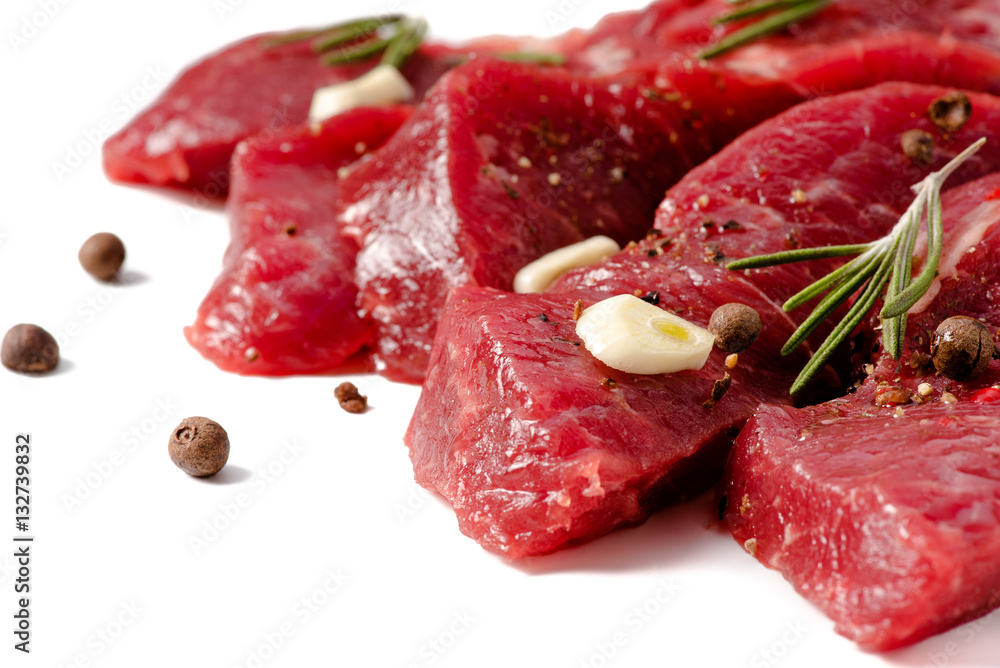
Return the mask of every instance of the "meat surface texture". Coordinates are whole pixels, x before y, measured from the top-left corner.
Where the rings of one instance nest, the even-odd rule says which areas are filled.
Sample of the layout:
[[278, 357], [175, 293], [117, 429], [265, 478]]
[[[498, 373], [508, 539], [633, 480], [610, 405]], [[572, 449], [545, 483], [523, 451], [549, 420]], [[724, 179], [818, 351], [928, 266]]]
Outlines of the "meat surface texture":
[[339, 172], [359, 160], [359, 153], [377, 147], [411, 115], [409, 107], [358, 109], [328, 120], [316, 134], [307, 128], [286, 128], [269, 137], [257, 136], [238, 145], [233, 162], [232, 190], [228, 205], [232, 235], [222, 272], [201, 305], [195, 323], [184, 331], [189, 341], [201, 354], [225, 371], [261, 375], [332, 372], [371, 340], [371, 326], [357, 315], [354, 258], [357, 250], [353, 241], [343, 236], [333, 213], [340, 184]]
[[1000, 294], [995, 287], [1000, 276], [1000, 175], [993, 175], [945, 193], [947, 253], [958, 249], [960, 260], [948, 268], [934, 302], [910, 317], [902, 363], [883, 353], [872, 360], [871, 373], [855, 394], [803, 410], [762, 405], [737, 440], [721, 486], [725, 518], [735, 538], [763, 564], [781, 571], [797, 590], [833, 618], [839, 632], [870, 649], [884, 650], [910, 643], [1000, 607], [1000, 390], [1000, 363], [994, 361], [981, 377], [960, 384], [937, 375], [927, 361], [930, 333], [945, 316], [964, 315], [981, 319], [994, 334], [1000, 325]]
[[[765, 307], [815, 279], [808, 267], [734, 274], [716, 265], [721, 247], [731, 256], [781, 249], [791, 229], [808, 245], [879, 238], [889, 230], [904, 206], [906, 189], [931, 168], [922, 166], [913, 180], [906, 176], [909, 163], [899, 144], [903, 131], [922, 126], [928, 105], [948, 89], [895, 83], [807, 103], [753, 129], [672, 187], [656, 224], [669, 232], [593, 267], [570, 272], [542, 296], [523, 296], [456, 290], [443, 315], [429, 374], [407, 437], [418, 481], [446, 495], [455, 507], [461, 529], [490, 549], [514, 557], [554, 550], [638, 521], [672, 496], [647, 492], [664, 486], [690, 491], [724, 460], [731, 430], [739, 430], [754, 403], [787, 403], [788, 373], [802, 367], [774, 351], [785, 341], [790, 321], [767, 315]], [[750, 303], [767, 319], [768, 338], [741, 354], [737, 368], [752, 374], [742, 382], [735, 376], [730, 392], [709, 412], [701, 406], [714, 379], [722, 376], [719, 358], [711, 358], [695, 390], [689, 372], [659, 376], [616, 377], [576, 345], [566, 318], [573, 300], [637, 291], [660, 290], [662, 306], [679, 308], [695, 323], [704, 326], [716, 305], [730, 301]], [[953, 176], [954, 184], [976, 178], [1000, 168], [1000, 99], [972, 93], [973, 116], [959, 132], [935, 136], [935, 150], [942, 161], [984, 135], [989, 146]], [[591, 478], [581, 477], [580, 463], [585, 461], [602, 481], [626, 480], [614, 493], [582, 495]], [[726, 217], [711, 215], [712, 197], [732, 197]], [[561, 324], [557, 334], [537, 323], [540, 311]], [[809, 204], [791, 203], [796, 186], [810, 195]], [[753, 166], [762, 158], [768, 159], [767, 179]], [[617, 382], [613, 391], [600, 384], [606, 375]], [[682, 462], [701, 461], [693, 474]], [[634, 457], [623, 467], [621, 451]], [[882, 192], [875, 185], [900, 183]]]

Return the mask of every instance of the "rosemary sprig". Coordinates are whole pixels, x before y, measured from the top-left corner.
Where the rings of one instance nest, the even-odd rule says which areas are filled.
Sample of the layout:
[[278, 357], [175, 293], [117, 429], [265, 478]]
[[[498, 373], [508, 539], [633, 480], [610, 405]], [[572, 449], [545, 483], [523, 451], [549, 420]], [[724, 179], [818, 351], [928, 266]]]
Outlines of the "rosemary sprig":
[[765, 0], [751, 5], [747, 0], [738, 0], [730, 4], [745, 5], [715, 19], [715, 24], [723, 24], [763, 17], [731, 33], [712, 46], [701, 52], [698, 57], [706, 60], [716, 57], [785, 28], [792, 24], [806, 19], [818, 13], [834, 2], [834, 0]]
[[[405, 18], [401, 15], [389, 15], [378, 17], [372, 17], [342, 23], [317, 29], [304, 30], [271, 37], [262, 42], [262, 48], [270, 49], [289, 44], [309, 40], [314, 40], [323, 36], [352, 33], [348, 40], [366, 33], [372, 33], [383, 25], [397, 22]], [[310, 47], [317, 53], [321, 51], [315, 43]], [[327, 48], [338, 45], [334, 43]]]
[[493, 56], [501, 60], [512, 62], [520, 62], [536, 64], [542, 66], [561, 66], [566, 64], [567, 60], [563, 54], [556, 53], [534, 52], [504, 52], [493, 54]]
[[288, 44], [309, 40], [311, 50], [320, 55], [320, 62], [325, 65], [339, 65], [361, 61], [382, 53], [381, 63], [399, 68], [418, 48], [427, 30], [425, 19], [416, 19], [400, 15], [386, 15], [356, 20], [313, 30], [300, 31], [274, 37], [262, 43], [263, 48], [269, 49]]
[[400, 25], [397, 33], [389, 42], [380, 63], [391, 65], [398, 69], [419, 47], [427, 31], [427, 22], [422, 18], [413, 19], [407, 18]]
[[[959, 154], [940, 170], [930, 174], [912, 188], [916, 197], [886, 237], [869, 243], [794, 250], [736, 260], [726, 265], [735, 271], [817, 259], [854, 255], [858, 256], [788, 299], [782, 307], [786, 312], [827, 292], [808, 317], [791, 336], [781, 351], [783, 355], [790, 354], [830, 315], [852, 295], [861, 290], [848, 312], [815, 352], [792, 385], [790, 392], [795, 395], [813, 380], [837, 348], [863, 319], [887, 285], [884, 305], [880, 313], [884, 348], [897, 360], [901, 356], [908, 310], [927, 292], [936, 276], [943, 243], [942, 207], [940, 197], [941, 188], [949, 176], [986, 142], [982, 137]], [[926, 216], [927, 223], [927, 254], [919, 275], [912, 277], [912, 255], [918, 232]]]
[[310, 47], [314, 53], [321, 53], [360, 39], [358, 38], [368, 39], [377, 34], [381, 27], [391, 25], [397, 25], [405, 20], [405, 16], [395, 15], [376, 17], [350, 22], [325, 29], [312, 39]]

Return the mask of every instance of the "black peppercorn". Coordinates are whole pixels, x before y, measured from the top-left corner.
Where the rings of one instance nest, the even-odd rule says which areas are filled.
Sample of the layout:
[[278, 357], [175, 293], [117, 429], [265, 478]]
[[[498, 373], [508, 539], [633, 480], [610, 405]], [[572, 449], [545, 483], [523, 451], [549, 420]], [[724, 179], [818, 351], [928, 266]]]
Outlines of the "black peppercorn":
[[918, 129], [913, 129], [905, 132], [901, 135], [901, 146], [905, 155], [914, 161], [918, 161], [928, 165], [933, 163], [934, 159], [934, 151], [933, 136], [928, 132]]
[[172, 432], [168, 446], [169, 455], [172, 461], [187, 474], [197, 477], [207, 477], [213, 475], [222, 469], [227, 462], [230, 450], [230, 446], [227, 432], [215, 421], [202, 417], [189, 417], [182, 421]]
[[762, 326], [759, 315], [752, 307], [739, 303], [728, 303], [717, 308], [711, 316], [708, 329], [715, 337], [715, 345], [728, 353], [738, 353], [744, 350], [754, 343], [758, 336]]
[[959, 130], [968, 120], [972, 112], [971, 103], [967, 95], [958, 91], [953, 91], [933, 100], [929, 105], [928, 112], [931, 121], [941, 130], [945, 132], [953, 132]]
[[337, 386], [334, 391], [335, 397], [339, 404], [345, 411], [353, 413], [361, 413], [365, 411], [367, 407], [367, 396], [361, 395], [354, 383], [345, 382]]
[[86, 240], [79, 250], [78, 257], [81, 264], [86, 271], [99, 280], [108, 281], [116, 275], [125, 260], [125, 249], [121, 240], [114, 234], [101, 232], [93, 235]]
[[24, 373], [43, 373], [51, 371], [57, 366], [59, 359], [59, 349], [58, 344], [52, 335], [42, 328], [32, 324], [18, 324], [10, 329], [4, 337], [0, 349], [0, 361], [6, 367], [12, 370]]
[[952, 316], [941, 322], [937, 327], [931, 346], [932, 361], [937, 371], [950, 379], [962, 382], [976, 378], [986, 370], [994, 356], [994, 347], [993, 338], [988, 328], [978, 320], [965, 316]]

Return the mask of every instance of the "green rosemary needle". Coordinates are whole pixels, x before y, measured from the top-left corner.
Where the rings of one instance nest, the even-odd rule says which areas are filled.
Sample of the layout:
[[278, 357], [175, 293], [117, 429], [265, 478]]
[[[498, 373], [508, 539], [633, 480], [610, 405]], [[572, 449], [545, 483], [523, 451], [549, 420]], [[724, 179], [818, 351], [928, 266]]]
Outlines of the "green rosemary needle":
[[428, 28], [426, 20], [422, 18], [413, 19], [408, 17], [399, 26], [398, 32], [388, 43], [380, 63], [391, 65], [398, 69], [420, 46]]
[[[372, 33], [381, 26], [400, 21], [406, 17], [399, 15], [389, 15], [356, 20], [316, 29], [297, 31], [270, 37], [262, 42], [262, 47], [268, 50], [283, 45], [310, 40], [316, 40], [320, 42], [331, 39], [332, 35], [352, 35], [340, 41], [333, 39], [334, 43], [327, 46], [329, 48], [367, 33]], [[317, 53], [323, 50], [315, 43], [310, 47]]]
[[521, 62], [535, 64], [542, 66], [561, 66], [566, 64], [567, 60], [563, 54], [556, 53], [534, 52], [504, 52], [493, 54], [493, 56], [501, 60], [513, 62]]
[[418, 48], [427, 30], [426, 20], [398, 15], [387, 15], [361, 19], [313, 30], [299, 31], [273, 37], [263, 42], [261, 47], [269, 49], [288, 44], [310, 40], [310, 49], [320, 55], [320, 62], [326, 65], [339, 65], [361, 61], [382, 53], [381, 63], [400, 67]]
[[731, 33], [712, 46], [702, 51], [698, 56], [705, 60], [716, 57], [781, 30], [797, 22], [802, 21], [818, 13], [834, 2], [834, 0], [767, 0], [752, 4], [744, 0], [740, 0], [730, 4], [745, 5], [715, 19], [715, 24], [725, 24], [760, 17], [759, 19]]
[[[810, 383], [825, 365], [831, 355], [862, 320], [885, 289], [884, 305], [881, 311], [883, 346], [896, 359], [901, 357], [908, 310], [927, 292], [936, 276], [943, 243], [941, 189], [947, 178], [986, 142], [981, 138], [965, 149], [940, 170], [930, 174], [912, 188], [916, 197], [886, 237], [869, 243], [794, 250], [736, 260], [726, 266], [733, 270], [751, 269], [816, 259], [856, 255], [858, 256], [788, 299], [782, 307], [788, 312], [822, 294], [827, 293], [789, 339], [781, 351], [784, 356], [791, 353], [828, 317], [851, 296], [861, 290], [848, 312], [815, 352], [792, 385], [790, 392], [796, 394]], [[919, 230], [925, 217], [927, 221], [927, 253], [920, 273], [914, 278], [912, 274], [912, 254]]]

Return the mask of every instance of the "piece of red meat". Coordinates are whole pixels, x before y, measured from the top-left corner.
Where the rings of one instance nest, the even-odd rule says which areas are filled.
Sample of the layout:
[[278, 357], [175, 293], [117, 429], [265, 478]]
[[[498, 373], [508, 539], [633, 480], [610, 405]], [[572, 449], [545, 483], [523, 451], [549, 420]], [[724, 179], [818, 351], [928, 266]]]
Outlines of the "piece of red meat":
[[[950, 75], [963, 78], [950, 84], [975, 89], [1000, 85], [995, 79], [997, 56], [1000, 50], [1000, 3], [996, 0], [941, 0], [903, 5], [896, 0], [838, 0], [813, 18], [799, 23], [792, 28], [713, 60], [713, 66], [794, 82], [809, 91], [815, 81], [823, 95], [838, 92], [829, 88], [828, 74], [848, 68], [856, 70], [855, 77], [869, 76], [869, 85], [900, 77], [898, 61], [902, 48], [910, 52], [911, 66], [901, 79], [917, 82], [944, 82], [941, 62], [972, 64], [971, 69], [946, 65]], [[640, 11], [608, 15], [590, 30], [575, 30], [555, 40], [558, 48], [569, 55], [568, 66], [582, 72], [607, 75], [655, 69], [668, 62], [673, 67], [687, 60], [692, 68], [700, 52], [741, 27], [742, 23], [716, 24], [715, 19], [734, 10], [729, 0], [661, 0]], [[976, 79], [985, 72], [994, 72], [993, 80]], [[894, 75], [886, 79], [887, 68]]]
[[353, 280], [356, 245], [342, 235], [333, 212], [341, 180], [337, 171], [356, 162], [361, 152], [376, 148], [410, 116], [410, 107], [360, 108], [328, 120], [316, 134], [307, 128], [285, 128], [270, 136], [258, 135], [239, 144], [233, 158], [231, 195], [228, 204], [232, 237], [221, 274], [200, 306], [195, 323], [184, 330], [187, 339], [200, 353], [223, 370], [245, 374], [276, 375], [331, 372], [371, 340], [371, 326], [358, 316], [355, 306], [357, 291]]
[[667, 185], [676, 181], [692, 164], [689, 156], [698, 150], [670, 133], [676, 124], [664, 116], [662, 105], [651, 104], [637, 87], [611, 86], [556, 70], [494, 60], [467, 64], [448, 73], [398, 133], [369, 161], [346, 178], [341, 189], [344, 227], [360, 244], [356, 273], [361, 307], [376, 323], [375, 365], [393, 380], [422, 381], [440, 310], [450, 287], [478, 285], [510, 290], [516, 270], [545, 253], [601, 233], [623, 244], [644, 234]]
[[[983, 241], [998, 232], [997, 225], [1000, 220], [1000, 173], [991, 175], [947, 191], [942, 195], [944, 238], [947, 242], [942, 252], [937, 274], [926, 294], [909, 311], [906, 330], [911, 334], [905, 339], [900, 361], [886, 355], [877, 355], [881, 345], [881, 324], [875, 308], [854, 339], [852, 360], [857, 380], [867, 379], [876, 384], [878, 395], [888, 397], [905, 397], [917, 401], [923, 400], [916, 389], [922, 384], [932, 387], [934, 397], [946, 391], [961, 399], [969, 398], [982, 389], [982, 383], [958, 383], [935, 373], [929, 357], [932, 336], [939, 323], [953, 315], [965, 315], [985, 321], [995, 320], [1000, 307], [1000, 295], [995, 288], [995, 277], [1000, 276], [1000, 257]], [[915, 256], [926, 254], [926, 241], [923, 232], [918, 237]]]
[[966, 400], [951, 405], [939, 401], [905, 409], [904, 417], [894, 418], [895, 407], [875, 407], [873, 388], [867, 386], [854, 396], [805, 410], [770, 405], [761, 407], [738, 438], [724, 480], [727, 519], [736, 541], [765, 565], [780, 570], [798, 591], [835, 620], [837, 631], [871, 650], [885, 650], [908, 644], [971, 619], [1000, 605], [1000, 447], [1000, 407]]
[[943, 194], [945, 243], [941, 282], [931, 303], [908, 319], [906, 343], [900, 362], [885, 353], [875, 355], [868, 376], [856, 394], [802, 410], [763, 405], [738, 439], [720, 489], [726, 498], [724, 515], [735, 538], [765, 565], [780, 570], [799, 592], [833, 617], [839, 632], [869, 648], [883, 650], [914, 642], [1000, 606], [1000, 409], [989, 389], [1000, 384], [1000, 363], [994, 362], [982, 376], [960, 384], [936, 374], [928, 362], [929, 336], [943, 319], [956, 314], [981, 319], [993, 333], [1000, 325], [1000, 295], [994, 288], [1000, 276], [1000, 174], [993, 174]]
[[[665, 501], [658, 495], [643, 496], [643, 491], [680, 477], [663, 453], [682, 451], [705, 467], [701, 474], [685, 470], [693, 485], [724, 458], [726, 444], [719, 446], [720, 427], [698, 405], [703, 398], [695, 392], [664, 392], [653, 402], [618, 398], [653, 387], [670, 387], [685, 375], [619, 378], [615, 393], [597, 394], [592, 386], [600, 380], [586, 351], [552, 340], [530, 320], [538, 309], [562, 305], [554, 320], [564, 324], [568, 306], [577, 296], [656, 289], [651, 278], [665, 271], [664, 290], [679, 289], [670, 299], [686, 299], [698, 325], [708, 320], [695, 304], [701, 299], [708, 314], [719, 303], [750, 298], [727, 292], [723, 279], [739, 284], [744, 295], [752, 284], [771, 300], [814, 280], [807, 267], [779, 277], [762, 270], [746, 274], [723, 271], [716, 263], [717, 238], [732, 234], [743, 241], [726, 246], [732, 256], [777, 249], [785, 243], [783, 232], [791, 192], [784, 180], [791, 174], [800, 188], [814, 195], [811, 207], [801, 206], [788, 220], [809, 244], [839, 243], [849, 238], [874, 239], [886, 233], [897, 218], [911, 180], [902, 168], [900, 134], [921, 123], [929, 102], [948, 89], [895, 83], [807, 103], [759, 126], [688, 175], [669, 192], [668, 202], [695, 202], [758, 179], [745, 161], [763, 148], [773, 167], [743, 207], [738, 228], [721, 218], [712, 222], [713, 238], [704, 238], [705, 216], [684, 207], [661, 212], [661, 226], [676, 233], [641, 245], [603, 263], [567, 274], [544, 296], [503, 296], [469, 289], [457, 290], [444, 311], [429, 373], [406, 438], [419, 482], [445, 495], [454, 504], [461, 528], [488, 548], [513, 557], [558, 549], [639, 520]], [[620, 450], [657, 462], [632, 490], [617, 489], [606, 508], [597, 497], [563, 511], [558, 526], [545, 514], [562, 495], [580, 487], [579, 469], [563, 456], [563, 443], [588, 443], [587, 456], [602, 461], [611, 480], [623, 480]], [[1000, 169], [1000, 98], [971, 94], [973, 113], [965, 129], [935, 142], [941, 155], [956, 151], [982, 134], [988, 145], [951, 178], [957, 183]], [[732, 401], [748, 407], [756, 401], [784, 401], [788, 386], [762, 376], [760, 381], [736, 382], [714, 411]], [[788, 358], [756, 344], [741, 355], [736, 369], [758, 374], [787, 371]], [[637, 413], [672, 416], [684, 430], [654, 438], [655, 430]], [[871, 186], [898, 181], [900, 192], [890, 197]], [[739, 428], [748, 413], [732, 413], [725, 428]], [[768, 324], [779, 340], [787, 336], [782, 325]], [[812, 169], [831, 155], [830, 171]], [[712, 366], [702, 381], [722, 375]], [[754, 362], [745, 356], [770, 351]], [[632, 499], [627, 511], [616, 499]], [[664, 244], [661, 255], [648, 245]], [[765, 221], [777, 222], [769, 233]]]
[[[655, 227], [676, 241], [669, 249], [671, 256], [689, 263], [719, 261], [798, 248], [863, 242], [881, 236], [899, 217], [914, 198], [910, 188], [982, 136], [990, 137], [988, 148], [964, 164], [949, 181], [950, 186], [988, 173], [997, 168], [996, 132], [1000, 117], [996, 96], [969, 93], [973, 114], [960, 130], [945, 133], [934, 126], [926, 113], [931, 102], [948, 93], [950, 89], [902, 84], [888, 84], [838, 96], [837, 103], [850, 111], [839, 118], [830, 115], [826, 102], [805, 103], [736, 140], [727, 149], [687, 176], [683, 188], [672, 189], [658, 210]], [[772, 297], [782, 302], [844, 261], [835, 258], [804, 263], [786, 264], [748, 272], [748, 276]], [[901, 145], [902, 132], [922, 129], [934, 139], [932, 164], [907, 157]]]
[[[229, 187], [229, 161], [237, 142], [262, 132], [271, 136], [279, 129], [305, 123], [315, 88], [358, 78], [377, 64], [378, 59], [342, 66], [323, 66], [306, 41], [265, 48], [268, 40], [285, 33], [270, 33], [247, 38], [211, 55], [184, 71], [156, 101], [106, 142], [103, 148], [104, 168], [109, 178], [115, 181], [187, 188], [211, 199], [225, 197]], [[401, 68], [419, 99], [440, 76], [468, 53], [437, 44], [426, 44]]]
[[[594, 285], [556, 294], [517, 295], [486, 288], [464, 287], [453, 290], [443, 311], [430, 370], [406, 437], [418, 483], [443, 494], [453, 504], [461, 531], [490, 550], [510, 558], [551, 552], [645, 520], [652, 510], [706, 489], [719, 475], [734, 434], [761, 401], [788, 402], [787, 389], [806, 355], [780, 356], [779, 349], [794, 327], [785, 314], [747, 281], [713, 264], [687, 268], [664, 260], [645, 267], [653, 241], [617, 256], [607, 267], [607, 277]], [[660, 375], [636, 375], [616, 371], [602, 364], [580, 346], [572, 316], [576, 298], [588, 306], [602, 298], [636, 291], [660, 291], [660, 306], [704, 327], [717, 306], [736, 299], [757, 309], [765, 323], [759, 339], [732, 370], [725, 368], [725, 353], [715, 349], [703, 369]], [[732, 389], [713, 407], [702, 406], [728, 370]]]

